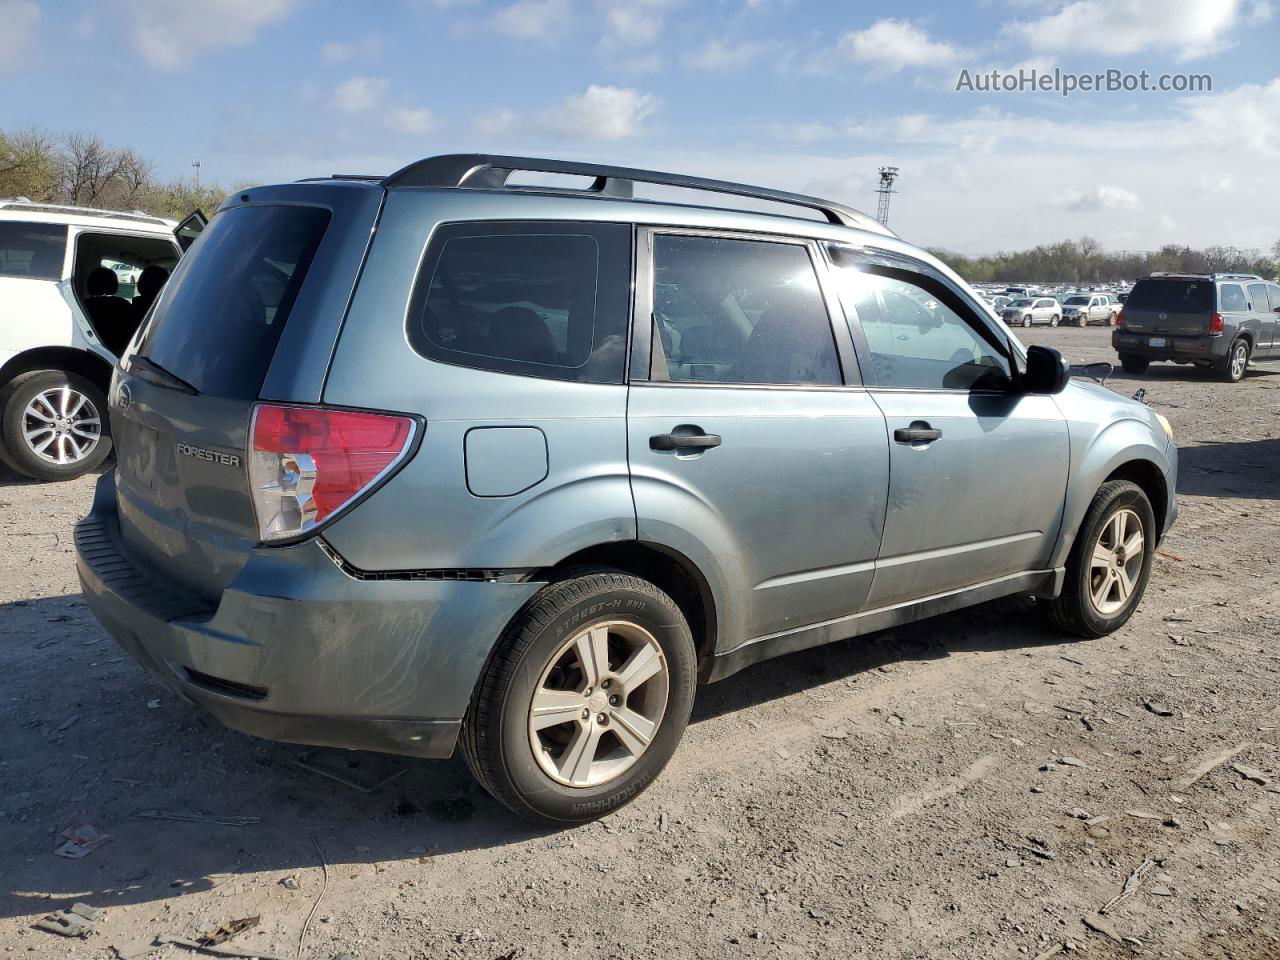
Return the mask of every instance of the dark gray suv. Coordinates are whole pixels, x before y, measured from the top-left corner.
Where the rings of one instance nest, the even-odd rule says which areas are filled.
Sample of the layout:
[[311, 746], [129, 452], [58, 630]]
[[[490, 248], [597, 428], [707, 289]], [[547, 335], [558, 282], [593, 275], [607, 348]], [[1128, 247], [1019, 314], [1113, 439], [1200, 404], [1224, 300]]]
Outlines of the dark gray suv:
[[1280, 286], [1252, 274], [1230, 274], [1182, 275], [1158, 273], [1138, 281], [1126, 301], [1111, 338], [1125, 372], [1144, 373], [1152, 361], [1171, 361], [1215, 370], [1225, 379], [1234, 383], [1242, 379], [1251, 360], [1280, 357], [1280, 338], [1276, 337], [1280, 313]]
[[[1125, 623], [1142, 597], [1155, 547], [1175, 518], [1176, 451], [1167, 422], [1145, 406], [1070, 377], [1056, 351], [1023, 347], [951, 270], [862, 214], [817, 198], [655, 172], [511, 157], [451, 156], [426, 159], [385, 178], [342, 177], [251, 189], [229, 198], [184, 258], [121, 362], [108, 397], [119, 466], [100, 480], [91, 514], [77, 526], [78, 568], [90, 608], [123, 647], [161, 681], [236, 729], [279, 740], [446, 758], [458, 743], [483, 786], [517, 812], [563, 823], [591, 818], [629, 801], [660, 773], [685, 729], [697, 683], [717, 680], [764, 659], [1015, 593], [1039, 596], [1063, 630], [1095, 638]], [[632, 196], [634, 184], [685, 188], [720, 206], [643, 201]], [[586, 186], [512, 186], [513, 171], [577, 176]], [[734, 196], [773, 204], [769, 213], [728, 209]]]

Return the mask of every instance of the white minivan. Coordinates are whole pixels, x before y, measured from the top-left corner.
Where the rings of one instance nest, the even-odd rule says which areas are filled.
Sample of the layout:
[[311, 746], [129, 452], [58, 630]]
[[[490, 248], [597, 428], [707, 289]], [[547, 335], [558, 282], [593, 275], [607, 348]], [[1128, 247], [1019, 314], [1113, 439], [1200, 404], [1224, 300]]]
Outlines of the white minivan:
[[0, 201], [0, 460], [21, 475], [43, 480], [67, 480], [99, 467], [112, 450], [105, 398], [115, 360], [127, 344], [185, 248], [204, 224], [198, 212], [180, 223], [136, 212], [118, 212], [36, 203], [20, 198]]

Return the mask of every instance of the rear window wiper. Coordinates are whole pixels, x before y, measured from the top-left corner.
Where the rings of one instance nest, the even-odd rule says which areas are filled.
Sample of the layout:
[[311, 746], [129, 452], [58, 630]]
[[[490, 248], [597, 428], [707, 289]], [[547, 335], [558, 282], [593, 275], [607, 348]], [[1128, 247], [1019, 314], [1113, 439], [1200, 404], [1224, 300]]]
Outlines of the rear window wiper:
[[178, 390], [189, 395], [198, 395], [198, 391], [190, 384], [165, 369], [147, 357], [136, 353], [129, 358], [127, 370], [140, 378], [158, 385]]

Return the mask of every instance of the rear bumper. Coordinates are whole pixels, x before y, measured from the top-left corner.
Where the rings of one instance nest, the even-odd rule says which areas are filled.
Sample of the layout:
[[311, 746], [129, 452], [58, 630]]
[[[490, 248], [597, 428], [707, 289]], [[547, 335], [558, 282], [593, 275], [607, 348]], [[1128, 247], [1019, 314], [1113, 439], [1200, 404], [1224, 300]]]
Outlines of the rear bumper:
[[[1226, 357], [1228, 345], [1227, 337], [1212, 335], [1179, 336], [1154, 334], [1131, 334], [1115, 330], [1112, 334], [1112, 346], [1119, 353], [1142, 357], [1155, 361], [1168, 360], [1189, 362], [1198, 360], [1219, 361]], [[1152, 336], [1165, 339], [1165, 347], [1153, 347], [1150, 343]]]
[[234, 729], [273, 740], [443, 758], [452, 754], [471, 693], [491, 648], [507, 623], [540, 587], [537, 583], [355, 579], [339, 569], [315, 540], [292, 547], [257, 549], [212, 608], [131, 561], [121, 547], [113, 471], [100, 478], [91, 513], [76, 526], [77, 568], [88, 606], [121, 647], [166, 686]]

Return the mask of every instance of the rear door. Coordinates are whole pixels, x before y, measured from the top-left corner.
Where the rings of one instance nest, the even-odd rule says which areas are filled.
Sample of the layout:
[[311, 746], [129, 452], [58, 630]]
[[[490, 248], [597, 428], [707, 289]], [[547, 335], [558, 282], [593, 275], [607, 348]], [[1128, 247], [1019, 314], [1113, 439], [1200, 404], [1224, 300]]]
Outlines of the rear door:
[[1261, 325], [1251, 310], [1248, 296], [1244, 284], [1233, 282], [1223, 282], [1218, 285], [1218, 311], [1223, 317], [1226, 337], [1232, 337], [1246, 330], [1256, 345], [1261, 335]]
[[867, 607], [880, 608], [1045, 569], [1057, 537], [1067, 481], [1069, 445], [1066, 423], [1053, 397], [1010, 393], [1011, 348], [1003, 332], [983, 316], [964, 295], [926, 265], [895, 255], [870, 254], [838, 247], [832, 250], [841, 275], [841, 295], [858, 337], [858, 348], [871, 396], [885, 413], [890, 443], [890, 495], [880, 554]]
[[147, 324], [124, 357], [110, 399], [111, 423], [117, 451], [117, 499], [124, 547], [137, 562], [162, 570], [167, 578], [208, 599], [216, 596], [243, 564], [247, 551], [258, 539], [246, 475], [247, 435], [253, 403], [261, 397], [308, 402], [320, 399], [298, 366], [308, 352], [289, 343], [323, 340], [323, 357], [328, 358], [361, 258], [349, 258], [347, 242], [354, 230], [362, 252], [375, 218], [381, 191], [346, 192], [314, 187], [255, 191], [254, 200], [222, 208], [182, 259], [153, 306]]
[[1261, 356], [1270, 355], [1275, 341], [1277, 316], [1271, 306], [1266, 283], [1261, 282], [1247, 284], [1246, 292], [1252, 315], [1252, 323], [1256, 324], [1255, 345], [1255, 354]]
[[628, 417], [629, 452], [639, 538], [707, 554], [706, 561], [716, 567], [733, 606], [722, 614], [723, 643], [759, 638], [846, 615], [861, 608], [871, 584], [886, 506], [888, 459], [884, 417], [860, 384], [847, 332], [837, 341], [830, 317], [834, 301], [823, 295], [817, 247], [811, 242], [766, 236], [657, 229], [640, 231], [637, 291], [637, 327], [653, 331], [633, 364]]

